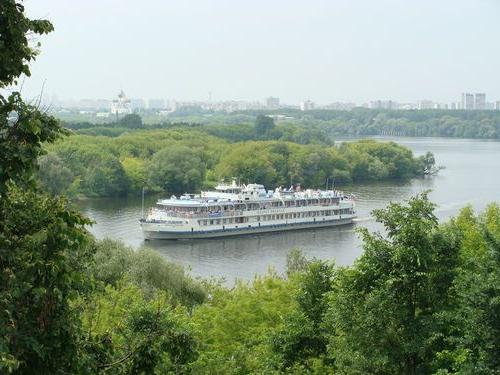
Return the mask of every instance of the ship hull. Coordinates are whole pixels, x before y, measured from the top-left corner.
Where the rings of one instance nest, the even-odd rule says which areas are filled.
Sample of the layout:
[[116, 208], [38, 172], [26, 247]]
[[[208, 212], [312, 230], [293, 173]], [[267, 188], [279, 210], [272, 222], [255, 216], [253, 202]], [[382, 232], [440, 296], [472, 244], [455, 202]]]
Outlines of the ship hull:
[[176, 231], [164, 230], [159, 226], [152, 223], [141, 223], [145, 240], [170, 240], [193, 239], [205, 239], [225, 237], [241, 236], [255, 234], [296, 230], [302, 230], [306, 229], [328, 227], [352, 224], [355, 217], [344, 218], [346, 219], [320, 220], [311, 222], [291, 223], [267, 225], [254, 225], [245, 227], [204, 230], [180, 231]]

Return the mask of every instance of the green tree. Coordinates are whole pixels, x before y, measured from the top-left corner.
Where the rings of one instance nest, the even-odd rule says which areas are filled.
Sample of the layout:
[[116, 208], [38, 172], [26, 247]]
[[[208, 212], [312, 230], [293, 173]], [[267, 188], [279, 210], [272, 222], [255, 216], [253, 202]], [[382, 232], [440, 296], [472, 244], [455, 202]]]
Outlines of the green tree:
[[41, 44], [34, 45], [29, 41], [30, 35], [39, 35], [48, 33], [53, 30], [52, 24], [46, 20], [33, 20], [26, 17], [24, 11], [24, 7], [19, 1], [11, 0], [4, 0], [0, 11], [0, 15], [2, 22], [0, 22], [0, 80], [3, 86], [11, 84], [16, 82], [17, 78], [23, 74], [29, 77], [30, 75], [29, 63], [33, 61], [38, 53], [37, 47]]
[[203, 182], [205, 174], [205, 166], [199, 155], [196, 151], [185, 146], [174, 146], [159, 151], [154, 155], [149, 166], [148, 175], [148, 181], [150, 186], [159, 188], [165, 191], [175, 193], [196, 192], [201, 186]]
[[67, 192], [71, 185], [74, 179], [74, 176], [70, 169], [65, 166], [60, 158], [55, 154], [42, 155], [38, 160], [38, 171], [37, 175], [42, 187], [48, 192], [53, 195], [60, 195]]
[[255, 123], [254, 130], [256, 135], [261, 138], [265, 138], [270, 132], [274, 130], [275, 126], [274, 119], [270, 117], [262, 115], [258, 115], [255, 121]]
[[275, 329], [283, 324], [282, 317], [291, 313], [297, 306], [292, 294], [296, 287], [295, 280], [287, 281], [271, 273], [264, 276], [257, 277], [251, 282], [247, 283], [240, 281], [232, 289], [222, 288], [213, 289], [210, 301], [196, 308], [193, 314], [193, 323], [196, 328], [196, 336], [201, 343], [200, 356], [193, 366], [193, 373], [209, 374], [214, 373], [242, 374], [247, 373], [272, 373], [273, 353], [269, 351], [269, 331]]
[[0, 206], [0, 326], [0, 372], [8, 372], [16, 370], [20, 373], [55, 373], [59, 371], [70, 371], [77, 365], [75, 358], [79, 341], [79, 324], [78, 319], [70, 308], [70, 301], [86, 283], [84, 277], [85, 263], [89, 261], [91, 248], [86, 246], [87, 236], [84, 226], [91, 223], [75, 212], [69, 210], [67, 202], [62, 199], [51, 198], [30, 189], [21, 189], [11, 186]]
[[455, 278], [451, 292], [451, 302], [450, 307], [439, 315], [440, 329], [436, 336], [441, 335], [444, 339], [445, 346], [435, 354], [434, 369], [442, 374], [492, 374], [500, 372], [500, 207], [496, 204], [491, 204], [481, 215], [475, 216], [470, 207], [463, 209], [457, 218], [453, 219], [446, 227], [458, 235], [461, 244], [459, 260]]
[[[0, 95], [0, 373], [46, 373], [69, 372], [75, 370], [79, 337], [79, 323], [70, 308], [70, 301], [84, 282], [83, 273], [90, 249], [85, 244], [87, 236], [84, 226], [90, 222], [69, 208], [66, 200], [48, 197], [36, 190], [34, 173], [39, 155], [43, 154], [42, 143], [52, 142], [65, 132], [54, 118], [23, 102], [19, 93], [15, 92], [7, 98]], [[30, 75], [28, 64], [35, 58], [37, 51], [29, 42], [31, 37], [53, 31], [50, 22], [43, 20], [31, 20], [26, 17], [22, 3], [12, 0], [4, 0], [0, 8], [0, 90], [15, 82], [20, 74]]]
[[425, 153], [427, 154], [421, 156], [416, 160], [417, 166], [418, 171], [423, 174], [431, 174], [436, 172], [440, 169], [436, 167], [435, 163], [436, 164], [434, 155], [430, 152]]
[[309, 266], [310, 262], [299, 249], [293, 249], [287, 254], [286, 263], [286, 276], [291, 277], [297, 273], [304, 272], [307, 268]]
[[146, 183], [147, 176], [146, 165], [145, 161], [139, 158], [127, 157], [121, 161], [124, 171], [128, 180], [129, 191], [133, 193], [139, 194]]
[[217, 166], [216, 171], [217, 175], [222, 177], [229, 178], [235, 177], [240, 179], [243, 183], [259, 183], [269, 187], [274, 187], [278, 181], [278, 174], [273, 164], [273, 155], [260, 144], [255, 142], [252, 142], [236, 147], [222, 158]]
[[107, 285], [102, 292], [93, 294], [88, 298], [77, 301], [82, 310], [83, 330], [87, 336], [82, 348], [80, 373], [142, 374], [157, 373], [172, 373], [179, 374], [188, 373], [189, 366], [197, 357], [197, 343], [185, 312], [181, 309], [172, 309], [169, 305], [168, 293], [156, 293], [146, 299], [139, 287], [129, 283], [120, 283], [115, 287]]
[[326, 353], [328, 339], [323, 328], [323, 319], [328, 307], [327, 294], [331, 291], [334, 273], [333, 265], [321, 260], [313, 260], [308, 263], [304, 271], [295, 275], [298, 279], [298, 288], [295, 294], [295, 299], [297, 303], [297, 309], [284, 317], [284, 324], [271, 334], [272, 351], [278, 355], [281, 369], [294, 368], [301, 365], [305, 369], [309, 369], [312, 359], [318, 359]]
[[118, 120], [117, 124], [118, 126], [133, 129], [142, 128], [143, 124], [141, 116], [137, 114], [127, 114]]
[[83, 186], [91, 196], [120, 196], [125, 195], [128, 191], [128, 180], [122, 165], [119, 160], [111, 155], [100, 152], [96, 154], [95, 162], [87, 168], [86, 177]]
[[430, 372], [433, 355], [439, 348], [439, 340], [433, 340], [438, 325], [436, 316], [450, 305], [449, 290], [452, 284], [458, 256], [458, 242], [446, 232], [440, 232], [434, 212], [434, 206], [428, 199], [426, 193], [409, 200], [407, 205], [391, 203], [387, 209], [374, 211], [375, 218], [384, 225], [387, 235], [371, 234], [365, 229], [361, 230], [364, 243], [364, 253], [352, 268], [345, 269], [338, 274], [330, 299], [327, 321], [331, 332], [329, 354], [340, 372], [358, 373], [413, 374]]

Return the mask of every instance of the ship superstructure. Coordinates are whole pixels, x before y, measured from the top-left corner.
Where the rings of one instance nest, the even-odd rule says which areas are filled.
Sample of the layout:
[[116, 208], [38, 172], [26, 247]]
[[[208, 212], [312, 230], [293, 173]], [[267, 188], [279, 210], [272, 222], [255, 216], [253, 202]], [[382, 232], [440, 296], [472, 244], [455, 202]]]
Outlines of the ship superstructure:
[[145, 239], [183, 239], [208, 238], [309, 228], [331, 226], [351, 223], [355, 217], [355, 207], [354, 198], [336, 190], [316, 190], [308, 189], [303, 191], [299, 188], [291, 187], [287, 189], [279, 188], [267, 191], [263, 185], [257, 184], [238, 185], [235, 181], [229, 184], [221, 183], [212, 191], [203, 191], [198, 195], [190, 194], [159, 200], [156, 204], [140, 222]]

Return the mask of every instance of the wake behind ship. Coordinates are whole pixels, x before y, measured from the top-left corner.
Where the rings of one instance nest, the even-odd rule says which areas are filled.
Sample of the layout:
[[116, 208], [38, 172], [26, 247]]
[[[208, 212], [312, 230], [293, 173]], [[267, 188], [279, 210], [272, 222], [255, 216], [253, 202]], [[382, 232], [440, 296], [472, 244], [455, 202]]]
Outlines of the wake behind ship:
[[160, 200], [140, 222], [145, 239], [185, 239], [208, 238], [303, 229], [317, 227], [333, 226], [352, 223], [355, 216], [355, 203], [353, 197], [334, 190], [301, 190], [292, 186], [288, 189], [277, 188], [273, 191], [266, 191], [263, 185], [257, 184], [238, 185], [234, 180], [231, 184], [220, 183], [213, 191], [203, 191], [200, 195], [186, 194], [180, 197], [173, 196], [169, 199]]

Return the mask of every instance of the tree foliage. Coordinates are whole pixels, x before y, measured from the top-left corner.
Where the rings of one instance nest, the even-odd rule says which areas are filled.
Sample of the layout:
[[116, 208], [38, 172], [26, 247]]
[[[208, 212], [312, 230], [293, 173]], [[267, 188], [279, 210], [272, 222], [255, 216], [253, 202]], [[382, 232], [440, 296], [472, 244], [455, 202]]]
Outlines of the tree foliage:
[[[70, 209], [65, 199], [51, 198], [37, 191], [34, 176], [38, 158], [43, 152], [42, 143], [53, 141], [65, 133], [56, 119], [23, 102], [19, 93], [14, 91], [7, 99], [0, 95], [0, 372], [5, 373], [47, 373], [68, 372], [75, 368], [74, 360], [78, 347], [80, 322], [70, 309], [70, 301], [84, 284], [83, 273], [89, 255], [88, 248], [85, 244], [87, 236], [84, 227], [89, 221]], [[10, 0], [2, 1], [0, 12], [0, 89], [12, 83], [23, 73], [29, 76], [28, 64], [36, 55], [36, 51], [29, 43], [29, 34], [39, 35], [51, 31], [52, 26], [48, 21], [40, 20], [36, 21], [26, 18], [22, 4]]]
[[42, 187], [48, 192], [53, 195], [59, 195], [68, 192], [75, 178], [70, 169], [65, 166], [57, 155], [54, 154], [42, 155], [38, 160], [38, 167], [37, 176]]
[[148, 182], [154, 188], [158, 187], [161, 190], [176, 193], [180, 193], [196, 191], [201, 187], [204, 180], [205, 172], [205, 165], [195, 151], [185, 146], [178, 146], [164, 149], [157, 152], [152, 159], [149, 165]]
[[229, 124], [239, 121], [239, 117], [244, 116], [251, 118], [261, 115], [283, 115], [287, 117], [284, 126], [293, 125], [303, 129], [312, 127], [328, 137], [343, 136], [372, 136], [379, 135], [421, 137], [487, 138], [500, 139], [500, 112], [491, 110], [477, 110], [473, 111], [457, 110], [393, 110], [358, 108], [347, 111], [343, 110], [336, 110], [320, 109], [303, 112], [297, 109], [284, 108], [273, 111], [247, 111], [237, 112], [226, 116], [225, 122]]
[[2, 87], [15, 83], [18, 77], [22, 75], [30, 76], [30, 72], [29, 63], [35, 59], [38, 53], [39, 44], [33, 45], [30, 41], [30, 35], [41, 35], [53, 31], [53, 25], [47, 20], [35, 20], [27, 18], [24, 12], [24, 7], [19, 1], [11, 0], [4, 0], [0, 9], [0, 80]]
[[47, 148], [60, 159], [65, 167], [74, 173], [75, 186], [80, 194], [88, 196], [116, 196], [128, 193], [139, 194], [143, 186], [148, 191], [164, 191], [175, 194], [194, 191], [211, 186], [222, 178], [238, 178], [243, 182], [259, 182], [270, 188], [300, 183], [304, 188], [321, 188], [328, 182], [342, 183], [366, 180], [403, 179], [420, 176], [432, 171], [434, 160], [432, 154], [416, 158], [409, 149], [392, 142], [363, 141], [346, 143], [338, 147], [334, 146], [277, 141], [249, 141], [231, 144], [222, 139], [207, 135], [197, 129], [183, 129], [175, 128], [166, 130], [150, 129], [123, 134], [118, 137], [71, 136]]
[[7, 372], [15, 369], [20, 373], [32, 373], [36, 371], [53, 373], [63, 369], [70, 370], [74, 365], [74, 358], [79, 340], [79, 318], [72, 313], [69, 302], [86, 283], [83, 271], [91, 249], [86, 244], [87, 236], [83, 226], [91, 222], [67, 208], [67, 203], [62, 199], [56, 199], [41, 195], [33, 190], [23, 190], [12, 186], [8, 191], [0, 206], [0, 307], [0, 356], [6, 365], [3, 369], [0, 363], [0, 370]]
[[275, 125], [274, 120], [270, 117], [262, 115], [258, 115], [256, 118], [255, 123], [255, 134], [259, 137], [263, 138], [264, 139], [268, 136], [275, 127]]

